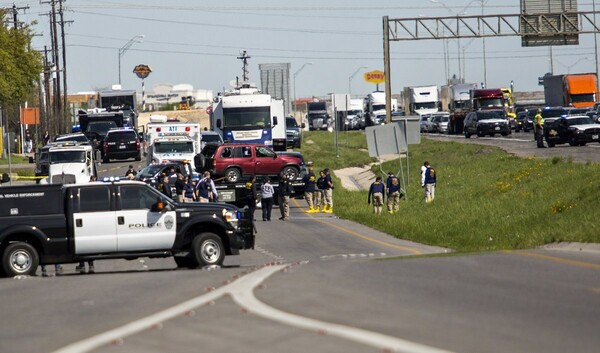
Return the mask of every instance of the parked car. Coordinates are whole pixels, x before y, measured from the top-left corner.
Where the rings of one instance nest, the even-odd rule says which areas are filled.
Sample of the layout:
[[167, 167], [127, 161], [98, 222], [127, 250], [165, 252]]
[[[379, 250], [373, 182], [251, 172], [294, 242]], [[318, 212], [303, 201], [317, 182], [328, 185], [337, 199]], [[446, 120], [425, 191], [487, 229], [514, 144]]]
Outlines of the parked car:
[[141, 148], [139, 139], [136, 131], [131, 129], [118, 128], [116, 129], [109, 130], [103, 140], [102, 159], [106, 164], [111, 159], [124, 159], [133, 158], [137, 161], [141, 161]]
[[440, 113], [435, 113], [431, 114], [432, 118], [431, 119], [431, 123], [430, 132], [447, 133], [448, 133], [448, 125], [450, 117], [450, 116], [448, 112], [438, 112]]
[[298, 125], [296, 119], [292, 117], [286, 117], [286, 131], [287, 147], [296, 148], [301, 148], [301, 141], [302, 139], [301, 128], [304, 128], [304, 124], [301, 126]]
[[429, 114], [422, 114], [420, 120], [420, 131], [421, 133], [428, 132], [431, 118], [431, 115]]
[[475, 134], [479, 137], [487, 135], [493, 136], [499, 132], [502, 136], [506, 136], [511, 133], [511, 131], [506, 114], [503, 110], [482, 110], [468, 113], [464, 122], [464, 133], [466, 138], [469, 138]]
[[578, 116], [570, 116], [554, 119], [545, 124], [544, 133], [546, 141], [549, 147], [553, 147], [557, 144], [569, 143], [572, 146], [583, 146], [590, 142], [600, 142], [600, 124], [594, 122], [593, 119], [586, 115], [582, 115]]
[[516, 122], [516, 126], [515, 131], [519, 133], [522, 129], [525, 132], [530, 132], [528, 131], [533, 130], [533, 119], [534, 117], [537, 113], [537, 109], [530, 109], [528, 110], [519, 112], [517, 115]]
[[293, 155], [285, 154], [278, 154], [266, 145], [258, 144], [240, 144], [242, 143], [230, 144], [226, 143], [217, 147], [209, 146], [205, 147], [201, 153], [201, 161], [204, 170], [209, 170], [215, 179], [224, 178], [227, 182], [236, 183], [253, 175], [277, 177], [282, 172], [291, 180], [296, 180], [306, 168], [303, 159]]

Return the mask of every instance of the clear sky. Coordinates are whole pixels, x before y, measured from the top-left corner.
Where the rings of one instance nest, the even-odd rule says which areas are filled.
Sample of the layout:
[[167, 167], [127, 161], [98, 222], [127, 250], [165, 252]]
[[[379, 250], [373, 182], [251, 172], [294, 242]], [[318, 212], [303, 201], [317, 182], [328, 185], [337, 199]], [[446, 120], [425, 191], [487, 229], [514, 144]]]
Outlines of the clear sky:
[[[134, 44], [121, 58], [123, 89], [140, 89], [141, 81], [131, 71], [136, 64], [148, 64], [154, 72], [146, 79], [146, 91], [158, 83], [189, 83], [195, 87], [219, 91], [242, 73], [240, 61], [235, 58], [245, 49], [250, 55], [250, 80], [260, 85], [258, 64], [290, 62], [292, 76], [306, 63], [310, 63], [296, 77], [296, 97], [348, 92], [350, 75], [359, 70], [352, 82], [352, 94], [366, 94], [376, 86], [364, 82], [362, 76], [365, 71], [383, 69], [382, 15], [394, 18], [429, 16], [477, 15], [483, 10], [485, 14], [515, 14], [519, 12], [519, 0], [375, 0], [295, 1], [287, 0], [269, 1], [241, 0], [222, 1], [176, 0], [69, 0], [64, 3], [66, 25], [68, 93], [97, 90], [118, 82], [118, 51], [135, 35], [144, 35], [143, 42]], [[540, 90], [536, 79], [551, 69], [548, 47], [522, 48], [519, 37], [486, 39], [487, 75], [488, 87], [503, 87], [514, 81], [516, 90]], [[445, 84], [444, 41], [427, 40], [391, 42], [393, 93], [399, 93], [403, 86]], [[595, 72], [594, 53], [594, 35], [581, 35], [579, 46], [553, 47], [554, 73]], [[482, 39], [451, 40], [447, 42], [450, 72], [458, 75], [457, 47], [465, 67], [463, 75], [467, 82], [483, 82]], [[36, 21], [34, 46], [38, 49], [50, 44], [48, 17], [41, 15], [50, 11], [50, 4], [18, 0], [15, 5], [31, 7], [18, 18], [23, 21]], [[579, 3], [579, 10], [592, 10], [592, 0]], [[1, 7], [11, 7], [14, 1], [0, 1]]]

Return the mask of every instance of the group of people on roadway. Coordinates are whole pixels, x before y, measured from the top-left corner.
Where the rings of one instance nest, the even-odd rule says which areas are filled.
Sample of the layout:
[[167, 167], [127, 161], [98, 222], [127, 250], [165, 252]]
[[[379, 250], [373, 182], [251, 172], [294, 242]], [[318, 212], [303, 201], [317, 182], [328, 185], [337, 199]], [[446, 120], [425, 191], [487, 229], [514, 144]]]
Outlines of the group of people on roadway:
[[333, 213], [333, 191], [334, 187], [331, 175], [328, 167], [319, 172], [319, 177], [317, 178], [314, 171], [314, 166], [312, 162], [308, 162], [308, 173], [302, 178], [305, 185], [305, 190], [304, 195], [309, 209], [306, 213], [316, 213], [320, 212], [329, 213]]

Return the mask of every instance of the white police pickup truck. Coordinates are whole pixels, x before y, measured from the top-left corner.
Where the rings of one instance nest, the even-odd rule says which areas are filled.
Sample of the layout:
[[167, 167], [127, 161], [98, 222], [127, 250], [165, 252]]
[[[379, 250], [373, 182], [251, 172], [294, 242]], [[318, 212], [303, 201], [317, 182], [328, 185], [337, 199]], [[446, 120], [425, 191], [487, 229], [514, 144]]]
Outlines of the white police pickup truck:
[[133, 259], [141, 257], [174, 257], [178, 267], [197, 267], [222, 264], [226, 255], [238, 255], [240, 249], [254, 249], [253, 220], [249, 213], [225, 203], [178, 203], [168, 198], [147, 184], [134, 181], [112, 181], [62, 185], [36, 185], [0, 187], [0, 273], [5, 276], [34, 275], [38, 265], [66, 263], [98, 259]]

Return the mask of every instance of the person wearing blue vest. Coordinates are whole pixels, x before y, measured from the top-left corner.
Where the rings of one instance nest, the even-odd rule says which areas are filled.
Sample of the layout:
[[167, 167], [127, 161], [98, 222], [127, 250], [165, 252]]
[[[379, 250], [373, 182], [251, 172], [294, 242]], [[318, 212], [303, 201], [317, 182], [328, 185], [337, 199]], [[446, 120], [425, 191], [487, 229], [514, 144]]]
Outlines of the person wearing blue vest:
[[384, 200], [385, 194], [385, 186], [382, 182], [382, 177], [376, 177], [376, 181], [371, 184], [368, 195], [368, 204], [372, 203], [371, 202], [371, 197], [373, 197], [373, 213], [380, 215], [382, 211], [383, 207]]
[[435, 196], [436, 181], [436, 172], [434, 168], [428, 163], [430, 162], [425, 162], [424, 165], [426, 168], [422, 175], [422, 186], [424, 190], [425, 196], [425, 202], [430, 203], [434, 200]]
[[[309, 163], [308, 172], [303, 178], [303, 181], [305, 185], [304, 194], [306, 200], [309, 207], [308, 213], [320, 212], [319, 210], [315, 210], [313, 196], [315, 192], [316, 188], [316, 177], [314, 173], [314, 167]], [[308, 162], [311, 163], [313, 162]]]
[[388, 200], [387, 205], [388, 213], [392, 214], [399, 211], [399, 201], [402, 196], [401, 188], [397, 177], [392, 177], [389, 185], [387, 186], [388, 190]]

